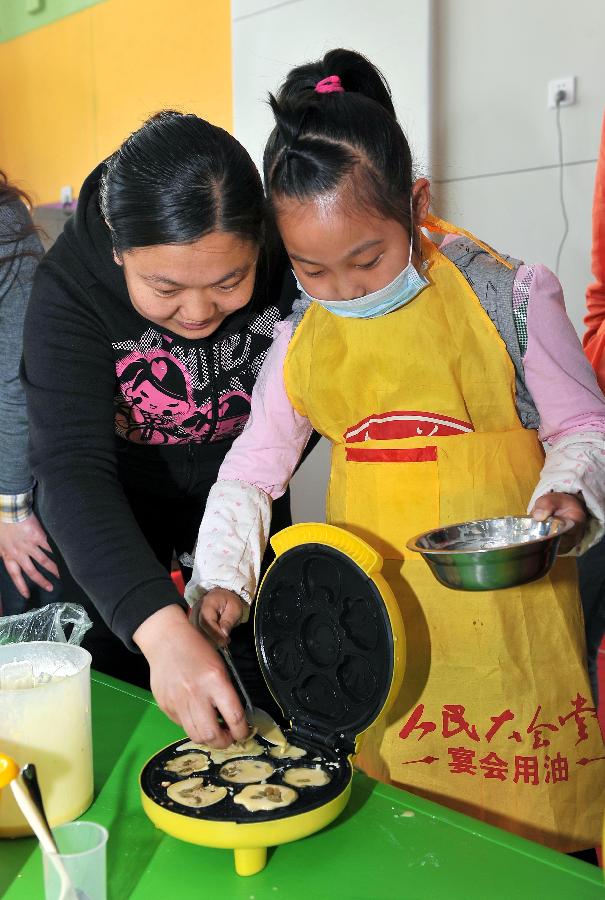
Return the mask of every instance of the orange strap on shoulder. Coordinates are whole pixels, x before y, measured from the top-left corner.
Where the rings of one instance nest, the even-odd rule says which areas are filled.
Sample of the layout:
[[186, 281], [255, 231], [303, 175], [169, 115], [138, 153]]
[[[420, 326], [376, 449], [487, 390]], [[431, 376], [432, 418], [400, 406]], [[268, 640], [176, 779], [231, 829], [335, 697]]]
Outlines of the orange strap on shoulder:
[[445, 234], [458, 234], [466, 237], [502, 264], [507, 268], [513, 270], [513, 265], [497, 253], [488, 245], [483, 242], [470, 232], [445, 220], [428, 213], [422, 226], [434, 232]]

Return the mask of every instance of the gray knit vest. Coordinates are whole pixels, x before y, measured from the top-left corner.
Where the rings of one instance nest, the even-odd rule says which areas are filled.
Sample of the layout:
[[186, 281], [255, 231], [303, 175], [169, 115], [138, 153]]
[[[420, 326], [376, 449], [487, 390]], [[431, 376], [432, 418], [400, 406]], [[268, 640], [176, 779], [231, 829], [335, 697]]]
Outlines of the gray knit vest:
[[[518, 268], [522, 262], [500, 253], [501, 257], [513, 265], [511, 270], [466, 237], [458, 237], [439, 251], [450, 260], [464, 276], [504, 342], [515, 369], [516, 395], [515, 399], [517, 412], [523, 427], [529, 429], [538, 429], [540, 422], [539, 414], [526, 385], [521, 351], [513, 311], [513, 287]], [[294, 302], [292, 313], [287, 319], [293, 323], [293, 333], [297, 328], [310, 304], [300, 297]]]
[[440, 252], [454, 264], [464, 276], [504, 342], [515, 369], [516, 393], [516, 408], [523, 427], [530, 429], [538, 429], [540, 422], [539, 414], [526, 385], [522, 357], [513, 311], [513, 287], [518, 269], [522, 262], [501, 253], [502, 258], [512, 264], [512, 270], [508, 268], [484, 250], [465, 237], [458, 237], [446, 245]]

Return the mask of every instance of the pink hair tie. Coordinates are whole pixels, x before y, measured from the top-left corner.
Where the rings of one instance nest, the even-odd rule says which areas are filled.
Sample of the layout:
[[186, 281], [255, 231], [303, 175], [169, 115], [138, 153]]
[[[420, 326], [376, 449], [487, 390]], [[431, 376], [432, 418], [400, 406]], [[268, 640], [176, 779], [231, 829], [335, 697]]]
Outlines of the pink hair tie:
[[335, 75], [331, 75], [319, 81], [314, 88], [315, 92], [320, 93], [331, 93], [336, 92], [341, 93], [345, 92], [339, 76]]

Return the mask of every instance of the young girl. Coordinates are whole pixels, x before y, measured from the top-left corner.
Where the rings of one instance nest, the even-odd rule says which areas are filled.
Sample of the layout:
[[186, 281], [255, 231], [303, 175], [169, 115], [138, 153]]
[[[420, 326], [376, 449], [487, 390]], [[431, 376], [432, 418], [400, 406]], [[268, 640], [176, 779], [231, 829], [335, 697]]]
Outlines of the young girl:
[[[595, 846], [602, 818], [605, 755], [587, 680], [574, 559], [560, 560], [549, 577], [530, 585], [499, 592], [457, 593], [438, 585], [423, 560], [406, 549], [406, 541], [418, 532], [463, 520], [526, 513], [541, 519], [553, 514], [575, 521], [568, 545], [585, 546], [601, 533], [604, 512], [605, 404], [564, 311], [560, 286], [550, 271], [501, 256], [467, 233], [428, 215], [429, 185], [425, 179], [413, 180], [410, 150], [395, 116], [387, 86], [372, 65], [358, 54], [336, 49], [319, 62], [293, 70], [272, 104], [277, 123], [265, 151], [266, 186], [276, 221], [302, 292], [292, 319], [280, 326], [256, 385], [249, 424], [224, 461], [201, 524], [189, 601], [201, 600], [201, 623], [217, 640], [224, 640], [254, 597], [272, 501], [282, 494], [313, 427], [333, 442], [327, 520], [362, 536], [384, 556], [383, 572], [399, 600], [407, 635], [407, 666], [402, 691], [386, 722], [369, 731], [357, 762], [366, 772], [566, 852]], [[423, 225], [448, 235], [439, 248], [420, 232]]]
[[[244, 737], [248, 731], [239, 699], [213, 646], [189, 623], [170, 573], [173, 555], [192, 548], [207, 495], [226, 453], [249, 415], [251, 391], [271, 341], [274, 324], [292, 309], [285, 292], [280, 301], [281, 274], [268, 269], [263, 240], [265, 203], [261, 179], [248, 153], [230, 134], [195, 116], [166, 111], [151, 118], [85, 180], [75, 215], [38, 268], [25, 326], [23, 374], [29, 410], [33, 471], [39, 485], [40, 510], [54, 540], [53, 549], [61, 574], [61, 586], [48, 599], [76, 600], [86, 607], [95, 625], [85, 640], [96, 669], [152, 688], [161, 707], [197, 740], [227, 745], [235, 734]], [[243, 629], [234, 651], [252, 688], [261, 683], [251, 631]], [[275, 527], [290, 522], [287, 497], [276, 510]], [[209, 725], [208, 709], [220, 709], [229, 728]], [[269, 702], [266, 690], [255, 702]]]

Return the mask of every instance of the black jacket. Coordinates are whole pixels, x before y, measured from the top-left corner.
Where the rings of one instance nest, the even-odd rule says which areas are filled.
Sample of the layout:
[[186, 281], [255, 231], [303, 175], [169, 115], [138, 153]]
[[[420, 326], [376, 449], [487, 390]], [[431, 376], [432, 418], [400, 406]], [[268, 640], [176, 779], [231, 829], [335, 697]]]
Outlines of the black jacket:
[[[109, 231], [97, 207], [101, 165], [84, 182], [75, 214], [38, 268], [25, 323], [22, 377], [27, 396], [33, 473], [38, 483], [38, 503], [43, 521], [64, 556], [71, 573], [96, 605], [108, 625], [130, 646], [132, 633], [153, 612], [180, 599], [168, 574], [156, 558], [134, 518], [127, 493], [200, 502], [200, 517], [209, 489], [235, 436], [242, 430], [249, 413], [252, 388], [272, 339], [274, 324], [290, 312], [295, 285], [282, 261], [266, 288], [257, 287], [250, 305], [228, 317], [210, 338], [193, 340], [173, 334], [142, 317], [132, 306], [121, 267], [114, 262]], [[263, 306], [265, 296], [280, 298], [273, 305]]]

